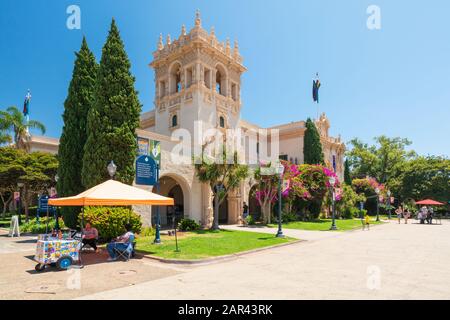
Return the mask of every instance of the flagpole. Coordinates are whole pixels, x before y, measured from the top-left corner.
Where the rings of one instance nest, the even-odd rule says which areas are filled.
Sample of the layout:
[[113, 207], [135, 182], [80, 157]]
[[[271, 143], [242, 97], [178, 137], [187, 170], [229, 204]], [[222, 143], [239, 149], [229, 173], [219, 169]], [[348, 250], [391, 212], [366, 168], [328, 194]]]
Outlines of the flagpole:
[[24, 108], [24, 112], [26, 111], [25, 115], [24, 113], [26, 120], [26, 131], [29, 136], [29, 112], [31, 97], [30, 89], [29, 88], [26, 96], [25, 101], [26, 108]]

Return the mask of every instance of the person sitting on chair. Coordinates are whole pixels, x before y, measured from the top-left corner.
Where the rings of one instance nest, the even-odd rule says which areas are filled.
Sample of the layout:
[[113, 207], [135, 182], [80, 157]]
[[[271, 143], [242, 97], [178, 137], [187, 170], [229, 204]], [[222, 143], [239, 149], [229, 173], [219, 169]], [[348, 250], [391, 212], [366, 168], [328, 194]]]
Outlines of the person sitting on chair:
[[96, 228], [91, 227], [91, 223], [86, 223], [85, 227], [82, 231], [82, 242], [83, 246], [88, 245], [93, 248], [97, 253], [98, 251], [97, 245], [98, 237], [98, 232]]
[[117, 258], [115, 250], [118, 250], [123, 251], [127, 250], [130, 244], [134, 239], [134, 234], [131, 230], [131, 226], [132, 225], [129, 224], [125, 225], [126, 233], [112, 240], [107, 246], [107, 250], [109, 254], [108, 262], [109, 261], [113, 261], [117, 260]]

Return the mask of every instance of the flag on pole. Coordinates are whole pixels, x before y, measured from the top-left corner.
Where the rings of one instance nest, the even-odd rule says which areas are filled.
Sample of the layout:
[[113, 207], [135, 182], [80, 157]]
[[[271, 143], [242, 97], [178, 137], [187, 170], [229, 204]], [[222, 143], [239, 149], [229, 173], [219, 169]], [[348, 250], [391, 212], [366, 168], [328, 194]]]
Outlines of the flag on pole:
[[30, 106], [31, 97], [30, 90], [28, 90], [28, 92], [26, 96], [25, 97], [24, 105], [23, 108], [23, 112], [24, 116], [28, 116], [29, 114], [29, 104]]
[[317, 78], [313, 79], [313, 86], [312, 90], [313, 100], [314, 102], [319, 103], [319, 89], [321, 85], [319, 78], [318, 72], [317, 74], [316, 72], [316, 77]]

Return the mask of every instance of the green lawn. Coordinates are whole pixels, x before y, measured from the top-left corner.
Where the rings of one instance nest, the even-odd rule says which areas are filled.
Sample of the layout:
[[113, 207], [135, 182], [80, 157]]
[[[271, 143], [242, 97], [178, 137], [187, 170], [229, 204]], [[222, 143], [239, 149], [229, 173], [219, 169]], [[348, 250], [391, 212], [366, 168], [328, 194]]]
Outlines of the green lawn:
[[[318, 220], [306, 222], [302, 221], [291, 222], [287, 223], [283, 223], [283, 228], [290, 229], [308, 230], [315, 231], [327, 231], [330, 229], [332, 221], [331, 219], [318, 219]], [[360, 219], [345, 219], [341, 220], [336, 218], [336, 225], [339, 231], [345, 231], [354, 229], [358, 228], [362, 228], [362, 224]], [[379, 224], [383, 222], [376, 222], [375, 217], [371, 217], [371, 224]], [[267, 226], [273, 227], [277, 227], [277, 224], [271, 224]]]
[[163, 258], [190, 260], [202, 259], [212, 257], [226, 255], [249, 250], [290, 242], [295, 240], [289, 237], [283, 238], [276, 238], [275, 235], [260, 233], [240, 231], [223, 230], [217, 231], [204, 230], [200, 231], [178, 233], [178, 241], [180, 252], [175, 252], [175, 236], [161, 236], [162, 244], [158, 245], [151, 244], [155, 237], [137, 237], [137, 250], [152, 255]]

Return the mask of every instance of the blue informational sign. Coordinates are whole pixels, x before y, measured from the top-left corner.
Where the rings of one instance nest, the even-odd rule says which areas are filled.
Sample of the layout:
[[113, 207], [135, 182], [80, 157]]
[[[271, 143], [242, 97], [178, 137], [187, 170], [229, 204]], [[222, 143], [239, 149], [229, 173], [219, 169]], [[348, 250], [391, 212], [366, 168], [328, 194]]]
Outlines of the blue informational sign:
[[55, 215], [56, 215], [56, 209], [54, 206], [50, 206], [48, 205], [48, 201], [49, 197], [46, 195], [44, 195], [39, 197], [38, 202], [37, 214], [36, 219], [39, 224], [39, 218], [41, 214], [44, 215], [48, 214], [47, 213], [47, 212], [52, 214]]
[[136, 184], [141, 185], [156, 185], [158, 181], [158, 167], [156, 162], [151, 156], [143, 155], [138, 157], [136, 161]]
[[39, 198], [39, 202], [38, 206], [40, 211], [42, 212], [46, 212], [48, 207], [48, 196], [42, 196]]

